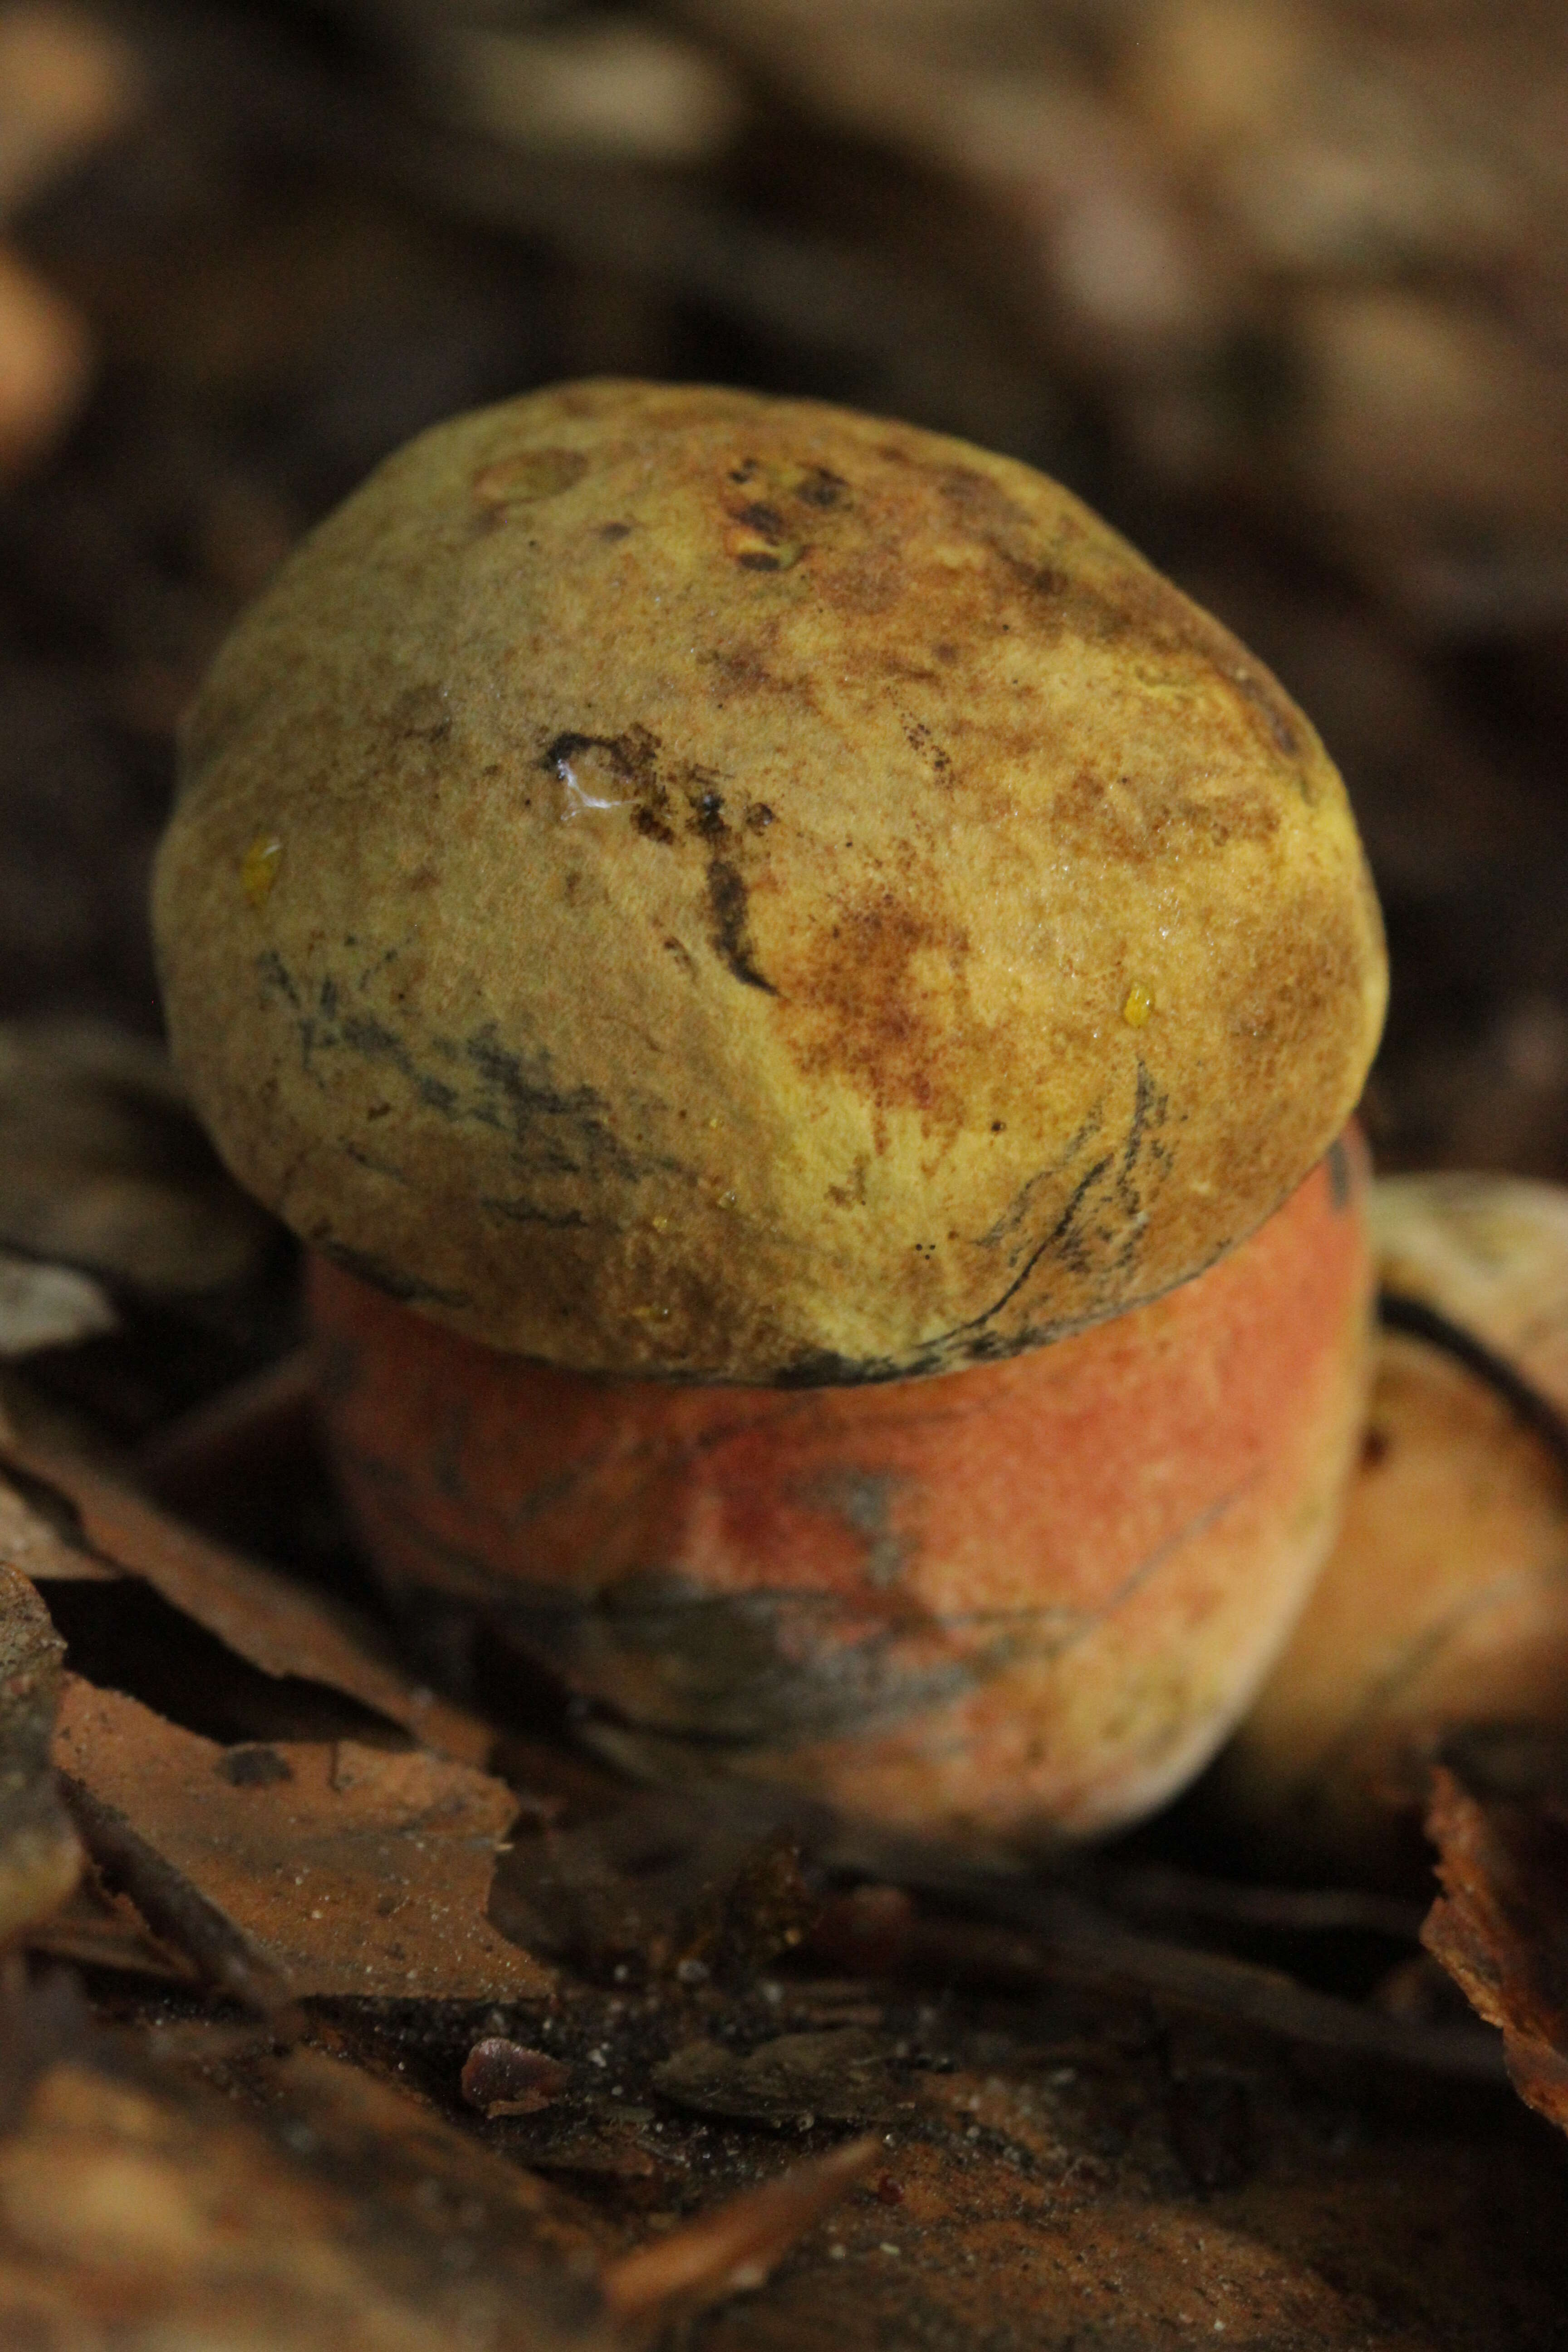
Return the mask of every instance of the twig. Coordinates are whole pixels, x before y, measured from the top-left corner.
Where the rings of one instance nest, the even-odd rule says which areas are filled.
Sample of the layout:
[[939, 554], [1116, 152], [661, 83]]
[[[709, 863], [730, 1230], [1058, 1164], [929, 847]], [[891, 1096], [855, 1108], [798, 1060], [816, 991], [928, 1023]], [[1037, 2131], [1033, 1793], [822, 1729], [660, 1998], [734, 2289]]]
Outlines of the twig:
[[288, 1981], [228, 1916], [198, 1891], [141, 1834], [120, 1810], [96, 1795], [68, 1771], [57, 1772], [60, 1793], [93, 1860], [128, 1894], [153, 1931], [190, 1958], [204, 1978], [263, 2019], [279, 2041], [294, 2041], [303, 2034], [306, 2023]]
[[1347, 2055], [1377, 2059], [1453, 2078], [1502, 2085], [1506, 2081], [1500, 2045], [1493, 2035], [1470, 2029], [1433, 2026], [1390, 2016], [1305, 1987], [1278, 1970], [1122, 1931], [1079, 1915], [1034, 1923], [1026, 1930], [963, 1920], [921, 1916], [900, 1889], [861, 1888], [831, 1908], [813, 1937], [813, 1949], [839, 1965], [939, 1981], [969, 1981], [1028, 1994], [1066, 1987], [1113, 1997], [1143, 1999], [1208, 2019], [1265, 2031], [1292, 2042]]
[[1418, 1941], [1426, 1906], [1352, 1888], [1301, 1888], [1240, 1884], [1163, 1866], [1092, 1872], [1089, 1881], [1096, 1896], [1113, 1909], [1149, 1919], [1181, 1917], [1274, 1930], [1283, 1934], [1369, 1933], [1412, 1943]]
[[605, 2277], [605, 2300], [612, 2315], [623, 2326], [653, 2333], [732, 2294], [759, 2288], [777, 2262], [868, 2172], [880, 2152], [880, 2142], [868, 2136], [790, 2168], [784, 2174], [614, 2263]]

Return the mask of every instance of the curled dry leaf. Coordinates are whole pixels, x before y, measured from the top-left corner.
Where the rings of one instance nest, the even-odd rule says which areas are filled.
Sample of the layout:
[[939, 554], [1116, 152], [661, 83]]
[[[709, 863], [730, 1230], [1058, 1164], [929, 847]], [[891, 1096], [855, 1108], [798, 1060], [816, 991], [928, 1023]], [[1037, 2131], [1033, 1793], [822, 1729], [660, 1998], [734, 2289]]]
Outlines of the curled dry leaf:
[[80, 1847], [55, 1790], [49, 1758], [59, 1694], [63, 1646], [30, 1582], [16, 1569], [0, 1562], [0, 1946], [48, 1916], [70, 1895], [80, 1872]]
[[494, 1856], [517, 1808], [504, 1784], [425, 1751], [388, 1751], [348, 1740], [226, 1748], [172, 1725], [133, 1700], [68, 1677], [55, 1755], [89, 1845], [159, 1932], [241, 1996], [269, 2011], [292, 1996], [321, 1994], [420, 1998], [527, 1999], [545, 1996], [552, 1981], [542, 1967], [490, 1927], [485, 1912]]
[[1469, 1792], [1454, 1773], [1441, 1768], [1435, 1776], [1426, 1828], [1437, 1850], [1437, 1871], [1444, 1893], [1434, 1905], [1423, 1931], [1423, 1940], [1489, 2023], [1500, 2028], [1509, 2074], [1526, 2103], [1568, 2131], [1568, 1811], [1562, 1795], [1527, 1803], [1485, 1801]]
[[1382, 1281], [1407, 1328], [1382, 1331], [1364, 1448], [1338, 1542], [1289, 1645], [1219, 1767], [1214, 1789], [1230, 1818], [1299, 1864], [1385, 1877], [1425, 1869], [1416, 1835], [1433, 1760], [1467, 1726], [1510, 1724], [1568, 1730], [1568, 1460], [1560, 1417], [1568, 1404], [1568, 1191], [1504, 1177], [1448, 1175], [1382, 1181], [1373, 1190]]

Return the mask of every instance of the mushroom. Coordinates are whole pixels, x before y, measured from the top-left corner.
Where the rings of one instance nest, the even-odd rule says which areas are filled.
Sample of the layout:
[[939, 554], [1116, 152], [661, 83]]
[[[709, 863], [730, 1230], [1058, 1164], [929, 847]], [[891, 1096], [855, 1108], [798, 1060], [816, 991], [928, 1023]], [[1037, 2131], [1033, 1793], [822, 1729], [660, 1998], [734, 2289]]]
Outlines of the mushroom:
[[1369, 1281], [1358, 1146], [1342, 1138], [1377, 1038], [1385, 992], [1381, 924], [1342, 784], [1311, 728], [1263, 667], [1065, 490], [1022, 465], [902, 424], [734, 392], [599, 381], [549, 390], [436, 427], [391, 459], [293, 556], [224, 647], [186, 726], [183, 792], [158, 862], [156, 927], [174, 1057], [223, 1156], [310, 1246], [327, 1419], [349, 1495], [389, 1587], [431, 1622], [484, 1622], [563, 1678], [597, 1744], [647, 1773], [739, 1772], [795, 1782], [890, 1822], [1006, 1842], [1103, 1830], [1157, 1802], [1213, 1752], [1280, 1645], [1330, 1541], [1363, 1396]]
[[1366, 1434], [1338, 1539], [1299, 1625], [1216, 1770], [1213, 1793], [1230, 1827], [1300, 1864], [1375, 1880], [1430, 1879], [1419, 1831], [1435, 1763], [1447, 1758], [1474, 1769], [1562, 1747], [1568, 1710], [1568, 1191], [1501, 1174], [1440, 1174], [1384, 1180], [1373, 1189], [1373, 1229], [1390, 1321], [1380, 1336]]

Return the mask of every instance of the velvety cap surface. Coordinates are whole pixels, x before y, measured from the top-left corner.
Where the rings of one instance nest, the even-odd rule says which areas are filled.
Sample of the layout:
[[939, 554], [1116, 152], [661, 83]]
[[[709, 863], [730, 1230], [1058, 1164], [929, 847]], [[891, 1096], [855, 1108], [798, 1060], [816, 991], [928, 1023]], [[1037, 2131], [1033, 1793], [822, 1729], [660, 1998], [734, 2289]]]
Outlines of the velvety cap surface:
[[450, 1324], [502, 1347], [584, 1368], [751, 1381], [874, 1378], [1002, 1356], [1171, 1287], [1259, 1224], [1305, 1175], [1354, 1106], [1380, 1030], [1385, 982], [1380, 921], [1341, 782], [1311, 728], [1266, 669], [1066, 491], [1026, 467], [929, 433], [818, 405], [715, 391], [596, 382], [548, 391], [437, 427], [394, 457], [303, 545], [226, 643], [188, 723], [183, 793], [159, 862], [155, 918], [175, 1057], [228, 1164], [310, 1243]]

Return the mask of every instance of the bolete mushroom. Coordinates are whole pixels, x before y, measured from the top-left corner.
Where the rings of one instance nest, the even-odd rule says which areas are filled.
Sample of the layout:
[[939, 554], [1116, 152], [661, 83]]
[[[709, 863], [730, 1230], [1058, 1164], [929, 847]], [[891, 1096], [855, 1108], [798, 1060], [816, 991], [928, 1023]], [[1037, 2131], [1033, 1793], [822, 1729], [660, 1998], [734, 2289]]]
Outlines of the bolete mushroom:
[[311, 1247], [328, 1420], [351, 1498], [390, 1587], [497, 1624], [579, 1695], [586, 1730], [640, 1769], [782, 1778], [897, 1822], [1005, 1840], [1104, 1829], [1154, 1803], [1207, 1758], [1276, 1654], [1329, 1543], [1363, 1397], [1368, 1282], [1357, 1147], [1341, 1139], [1377, 1038], [1385, 986], [1380, 920], [1342, 784], [1311, 728], [1263, 667], [1067, 492], [1026, 467], [924, 431], [806, 402], [602, 381], [545, 391], [437, 427], [388, 461], [295, 555], [222, 650], [186, 728], [184, 789], [158, 864], [156, 922], [174, 1053], [224, 1157]]

